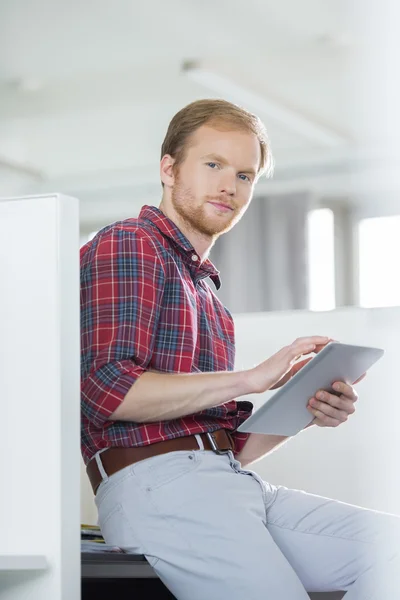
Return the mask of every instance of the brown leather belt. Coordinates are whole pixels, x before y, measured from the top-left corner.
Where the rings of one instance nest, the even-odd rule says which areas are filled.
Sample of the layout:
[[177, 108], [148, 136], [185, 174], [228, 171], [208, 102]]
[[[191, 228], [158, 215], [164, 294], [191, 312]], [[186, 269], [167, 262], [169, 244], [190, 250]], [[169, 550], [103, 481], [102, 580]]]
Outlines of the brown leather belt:
[[[126, 448], [118, 447], [113, 447], [103, 451], [100, 455], [102, 465], [108, 477], [126, 467], [137, 462], [157, 455], [180, 450], [199, 450], [199, 445], [195, 435], [190, 435], [143, 446]], [[224, 429], [220, 429], [211, 433], [203, 433], [199, 434], [202, 439], [205, 450], [211, 450], [220, 454], [233, 450], [234, 446], [230, 432]], [[97, 489], [103, 478], [99, 470], [96, 460], [93, 458], [88, 464], [86, 470], [94, 492], [96, 494]]]

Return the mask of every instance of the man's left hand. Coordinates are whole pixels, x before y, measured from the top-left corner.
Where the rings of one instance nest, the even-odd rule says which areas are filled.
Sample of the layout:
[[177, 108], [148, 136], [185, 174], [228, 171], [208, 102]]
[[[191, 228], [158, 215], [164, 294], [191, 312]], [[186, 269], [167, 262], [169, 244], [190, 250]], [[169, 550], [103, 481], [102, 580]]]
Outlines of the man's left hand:
[[307, 406], [308, 410], [314, 415], [314, 419], [307, 427], [314, 425], [321, 427], [336, 427], [348, 420], [349, 416], [355, 412], [355, 404], [358, 399], [358, 394], [353, 386], [364, 378], [365, 374], [352, 385], [347, 384], [343, 382], [335, 382], [332, 386], [336, 393], [330, 393], [324, 390], [318, 391], [315, 397], [311, 398]]

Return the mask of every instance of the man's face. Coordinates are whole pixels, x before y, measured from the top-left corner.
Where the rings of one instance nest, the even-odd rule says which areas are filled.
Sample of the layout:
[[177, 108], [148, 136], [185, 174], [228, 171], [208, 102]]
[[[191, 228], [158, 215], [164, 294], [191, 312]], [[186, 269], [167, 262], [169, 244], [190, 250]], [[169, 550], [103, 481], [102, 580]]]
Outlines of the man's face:
[[232, 228], [242, 217], [250, 202], [260, 162], [261, 151], [257, 137], [253, 134], [242, 131], [231, 131], [203, 125], [190, 138], [184, 160], [177, 170], [171, 196], [172, 206], [190, 229], [215, 238]]

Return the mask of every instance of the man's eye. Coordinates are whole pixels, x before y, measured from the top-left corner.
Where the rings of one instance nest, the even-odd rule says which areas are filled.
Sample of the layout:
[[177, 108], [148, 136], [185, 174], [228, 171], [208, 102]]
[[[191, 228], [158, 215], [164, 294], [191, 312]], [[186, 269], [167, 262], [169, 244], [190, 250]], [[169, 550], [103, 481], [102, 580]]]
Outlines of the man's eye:
[[241, 180], [245, 181], [250, 181], [250, 179], [247, 175], [243, 174], [239, 174], [240, 179], [241, 178], [245, 178]]
[[217, 164], [213, 162], [209, 162], [206, 164], [212, 168], [216, 167], [217, 165]]

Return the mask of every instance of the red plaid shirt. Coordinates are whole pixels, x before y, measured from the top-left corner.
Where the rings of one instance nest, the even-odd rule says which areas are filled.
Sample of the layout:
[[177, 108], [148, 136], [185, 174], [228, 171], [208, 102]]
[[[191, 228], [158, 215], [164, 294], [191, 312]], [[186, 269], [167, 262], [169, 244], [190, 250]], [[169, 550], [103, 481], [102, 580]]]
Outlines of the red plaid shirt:
[[[128, 219], [106, 227], [81, 249], [81, 426], [82, 454], [86, 465], [99, 449], [115, 446], [129, 447], [145, 445], [177, 437], [224, 428], [233, 431], [250, 415], [253, 407], [250, 402], [233, 400], [222, 405], [180, 418], [145, 424], [141, 423], [109, 420], [110, 416], [123, 401], [130, 388], [145, 371], [150, 369], [167, 373], [189, 373], [233, 370], [235, 353], [233, 319], [206, 281], [209, 276], [216, 286], [220, 286], [218, 272], [208, 259], [201, 264], [192, 245], [172, 221], [157, 208], [144, 206], [137, 219]], [[242, 448], [249, 434], [233, 433], [236, 455]]]

